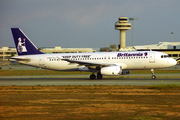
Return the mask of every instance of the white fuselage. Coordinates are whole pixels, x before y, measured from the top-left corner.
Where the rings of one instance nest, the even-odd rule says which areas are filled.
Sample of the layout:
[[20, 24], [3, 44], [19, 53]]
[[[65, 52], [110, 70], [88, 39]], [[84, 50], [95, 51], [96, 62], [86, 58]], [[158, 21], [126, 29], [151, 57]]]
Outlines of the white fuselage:
[[85, 65], [80, 65], [76, 63], [70, 63], [62, 59], [67, 59], [77, 61], [82, 61], [96, 63], [108, 63], [115, 64], [122, 67], [122, 69], [126, 70], [139, 69], [153, 69], [170, 67], [175, 65], [176, 61], [173, 59], [169, 57], [167, 57], [167, 54], [161, 52], [149, 51], [132, 51], [130, 52], [105, 52], [85, 53], [67, 53], [51, 54], [47, 54], [29, 55], [25, 55], [13, 57], [14, 58], [30, 59], [27, 61], [17, 61], [17, 62], [32, 66], [37, 67], [54, 70], [76, 70], [83, 71], [81, 68], [85, 67]]

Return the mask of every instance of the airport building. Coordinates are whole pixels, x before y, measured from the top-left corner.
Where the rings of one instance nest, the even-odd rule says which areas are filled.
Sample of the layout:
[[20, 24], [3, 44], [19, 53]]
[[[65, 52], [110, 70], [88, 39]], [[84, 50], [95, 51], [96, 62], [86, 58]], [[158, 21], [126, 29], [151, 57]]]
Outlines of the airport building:
[[[96, 50], [94, 50], [91, 48], [62, 48], [59, 46], [58, 46], [54, 48], [39, 48], [40, 51], [44, 53], [75, 53], [80, 52], [78, 53], [87, 52], [96, 52]], [[11, 57], [13, 56], [17, 56], [17, 53], [16, 48], [7, 47], [3, 47], [1, 48], [0, 49], [0, 60], [5, 61], [6, 61]]]
[[[175, 58], [175, 59], [180, 57], [180, 42], [159, 42], [159, 44], [145, 45], [139, 46], [135, 46], [132, 48], [138, 51], [150, 50], [154, 51], [158, 51], [163, 52], [169, 55], [170, 57]], [[178, 59], [178, 64], [180, 64], [180, 59]], [[133, 47], [132, 46], [130, 47], [129, 48], [129, 49]], [[128, 47], [127, 48], [128, 50]]]

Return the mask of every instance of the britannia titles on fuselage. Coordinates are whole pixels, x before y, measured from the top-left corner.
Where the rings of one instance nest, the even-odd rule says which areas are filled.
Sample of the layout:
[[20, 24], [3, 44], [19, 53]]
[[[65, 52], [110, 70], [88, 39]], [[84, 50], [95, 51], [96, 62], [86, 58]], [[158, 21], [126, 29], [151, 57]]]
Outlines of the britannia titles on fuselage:
[[144, 56], [142, 55], [146, 56], [149, 54], [147, 52], [143, 53], [139, 53], [141, 52], [137, 53], [119, 53], [118, 52], [117, 57], [124, 57], [137, 56]]

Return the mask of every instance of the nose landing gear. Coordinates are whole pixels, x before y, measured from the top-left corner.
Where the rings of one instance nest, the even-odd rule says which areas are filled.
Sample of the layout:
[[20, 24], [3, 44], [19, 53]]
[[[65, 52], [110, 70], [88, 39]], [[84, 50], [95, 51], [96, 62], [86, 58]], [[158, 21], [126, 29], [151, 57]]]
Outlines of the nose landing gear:
[[152, 79], [156, 79], [156, 77], [154, 73], [154, 69], [151, 69], [152, 75]]

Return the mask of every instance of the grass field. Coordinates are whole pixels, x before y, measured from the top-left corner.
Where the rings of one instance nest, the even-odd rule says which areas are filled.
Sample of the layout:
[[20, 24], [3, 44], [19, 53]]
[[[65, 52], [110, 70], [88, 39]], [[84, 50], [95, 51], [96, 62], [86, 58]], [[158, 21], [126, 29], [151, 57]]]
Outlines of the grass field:
[[[180, 85], [169, 85], [147, 86], [103, 86], [104, 85], [96, 86], [98, 85], [90, 86], [44, 86], [38, 85], [36, 86], [0, 86], [0, 120], [37, 120], [41, 119], [46, 120], [83, 120], [125, 120], [180, 120]], [[0, 69], [0, 76], [33, 75], [58, 75], [81, 74], [91, 74], [88, 72], [64, 72], [60, 71], [40, 70], [4, 70]], [[179, 74], [180, 70], [156, 70], [155, 73], [158, 74]], [[147, 74], [151, 75], [151, 70], [131, 70], [131, 74]]]
[[16, 120], [37, 120], [41, 119], [46, 120], [82, 120], [80, 119], [89, 120], [180, 120], [180, 86], [174, 85], [170, 85], [166, 86], [104, 86], [25, 86], [0, 86], [0, 120], [9, 120], [11, 119]]

